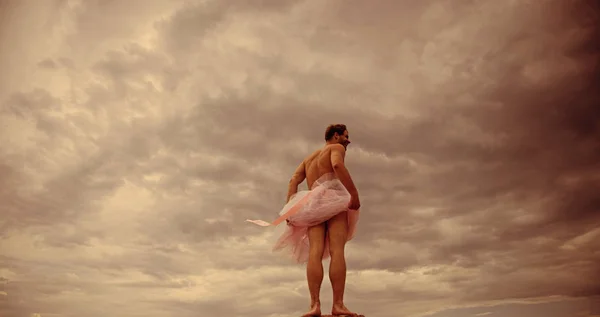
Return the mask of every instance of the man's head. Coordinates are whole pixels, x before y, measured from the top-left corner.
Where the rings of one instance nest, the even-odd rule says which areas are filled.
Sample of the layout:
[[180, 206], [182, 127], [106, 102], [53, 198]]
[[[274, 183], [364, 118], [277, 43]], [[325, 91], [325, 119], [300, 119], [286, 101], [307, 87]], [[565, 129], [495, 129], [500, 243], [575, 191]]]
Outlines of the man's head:
[[342, 144], [346, 148], [349, 143], [350, 145], [349, 135], [345, 124], [332, 124], [327, 127], [325, 134], [325, 139], [328, 144], [338, 144], [336, 143]]

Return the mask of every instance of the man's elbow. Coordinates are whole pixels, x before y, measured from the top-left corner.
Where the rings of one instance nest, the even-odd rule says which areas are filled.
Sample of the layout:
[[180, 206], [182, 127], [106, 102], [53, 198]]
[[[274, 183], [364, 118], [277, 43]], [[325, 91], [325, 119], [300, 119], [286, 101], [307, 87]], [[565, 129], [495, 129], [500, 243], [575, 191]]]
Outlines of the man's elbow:
[[289, 182], [289, 185], [292, 186], [297, 186], [301, 184], [303, 182], [296, 177], [292, 177]]

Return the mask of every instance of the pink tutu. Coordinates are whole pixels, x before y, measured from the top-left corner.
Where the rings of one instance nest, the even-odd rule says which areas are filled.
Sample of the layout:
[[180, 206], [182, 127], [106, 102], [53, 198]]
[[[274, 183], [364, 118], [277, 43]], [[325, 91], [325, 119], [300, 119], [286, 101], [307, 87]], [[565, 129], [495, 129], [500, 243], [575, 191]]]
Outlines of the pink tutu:
[[[246, 220], [261, 226], [276, 226], [284, 220], [287, 220], [287, 227], [285, 231], [279, 238], [273, 247], [273, 251], [282, 250], [288, 248], [293, 258], [299, 263], [304, 263], [308, 261], [309, 247], [309, 240], [307, 234], [308, 228], [328, 220], [339, 213], [344, 211], [348, 211], [348, 234], [347, 241], [352, 239], [356, 230], [356, 226], [359, 216], [359, 210], [349, 210], [348, 206], [350, 199], [350, 195], [344, 186], [334, 173], [329, 173], [322, 176], [315, 182], [310, 190], [306, 190], [300, 191], [293, 196], [280, 212], [280, 217], [271, 223], [260, 220]], [[326, 233], [325, 248], [322, 260], [329, 258], [329, 237]]]

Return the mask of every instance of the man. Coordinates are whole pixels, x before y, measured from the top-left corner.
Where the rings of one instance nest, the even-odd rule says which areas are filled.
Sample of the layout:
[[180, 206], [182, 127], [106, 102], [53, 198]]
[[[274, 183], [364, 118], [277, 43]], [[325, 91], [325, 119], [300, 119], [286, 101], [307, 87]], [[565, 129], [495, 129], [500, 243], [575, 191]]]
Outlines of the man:
[[[331, 257], [329, 275], [333, 291], [333, 300], [332, 315], [345, 316], [358, 316], [346, 308], [343, 302], [346, 274], [346, 267], [344, 251], [345, 245], [353, 236], [358, 218], [360, 203], [358, 192], [344, 163], [346, 149], [350, 143], [348, 131], [344, 124], [335, 124], [327, 127], [325, 134], [326, 145], [305, 158], [295, 171], [289, 183], [286, 207], [280, 212], [281, 217], [272, 223], [256, 220], [249, 221], [263, 226], [276, 225], [285, 219], [288, 225], [286, 231], [279, 239], [274, 248], [275, 250], [289, 247], [298, 262], [307, 262], [307, 280], [311, 298], [310, 309], [304, 316], [321, 316], [320, 289], [324, 274], [322, 260]], [[309, 190], [298, 192], [298, 187], [306, 178]]]

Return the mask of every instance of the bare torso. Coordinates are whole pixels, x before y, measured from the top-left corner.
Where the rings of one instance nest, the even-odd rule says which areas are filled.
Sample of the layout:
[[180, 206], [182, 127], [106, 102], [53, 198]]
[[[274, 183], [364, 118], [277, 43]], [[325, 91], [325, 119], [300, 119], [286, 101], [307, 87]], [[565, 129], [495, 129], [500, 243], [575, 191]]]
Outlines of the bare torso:
[[322, 176], [328, 173], [332, 173], [334, 172], [331, 161], [331, 145], [327, 145], [320, 149], [314, 152], [310, 155], [304, 160], [305, 171], [308, 188], [311, 189], [314, 182]]

